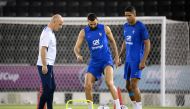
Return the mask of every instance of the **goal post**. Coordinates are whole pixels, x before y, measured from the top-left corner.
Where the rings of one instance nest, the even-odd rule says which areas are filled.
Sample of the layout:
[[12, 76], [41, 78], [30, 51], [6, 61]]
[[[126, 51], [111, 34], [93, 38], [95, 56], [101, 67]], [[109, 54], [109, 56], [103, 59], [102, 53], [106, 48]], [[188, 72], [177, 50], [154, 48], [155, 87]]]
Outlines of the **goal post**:
[[166, 51], [165, 53], [166, 47], [166, 43], [165, 45], [166, 41], [166, 17], [163, 17], [162, 20], [162, 28], [161, 32], [162, 30], [161, 35], [161, 92], [160, 97], [161, 95], [160, 100], [161, 106], [165, 106], [165, 78], [166, 80], [165, 76], [166, 70], [165, 61]]

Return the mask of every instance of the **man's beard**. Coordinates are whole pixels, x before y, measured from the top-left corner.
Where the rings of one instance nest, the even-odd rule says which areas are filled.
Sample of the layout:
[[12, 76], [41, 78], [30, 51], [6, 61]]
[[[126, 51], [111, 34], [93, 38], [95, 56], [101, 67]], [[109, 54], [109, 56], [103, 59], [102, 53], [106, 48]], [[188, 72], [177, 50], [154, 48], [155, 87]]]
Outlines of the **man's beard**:
[[90, 30], [96, 30], [97, 28], [97, 26], [93, 28], [89, 26], [90, 28]]

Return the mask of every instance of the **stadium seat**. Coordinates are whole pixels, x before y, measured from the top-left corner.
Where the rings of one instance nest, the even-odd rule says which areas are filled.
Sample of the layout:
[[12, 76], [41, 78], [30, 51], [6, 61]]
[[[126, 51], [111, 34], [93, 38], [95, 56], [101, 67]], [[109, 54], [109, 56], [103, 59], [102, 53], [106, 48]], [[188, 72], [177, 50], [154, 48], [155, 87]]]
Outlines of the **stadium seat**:
[[155, 0], [145, 0], [144, 7], [144, 11], [146, 14], [147, 15], [152, 14], [149, 16], [156, 14], [157, 13], [158, 15], [157, 11], [158, 13], [158, 2]]
[[56, 1], [55, 4], [55, 6], [62, 7], [62, 8], [66, 7], [67, 3], [66, 1]]
[[145, 16], [158, 16], [160, 14], [157, 12], [151, 11], [153, 12], [149, 12], [145, 13]]
[[108, 17], [114, 16], [117, 17], [119, 16], [119, 13], [117, 12], [107, 12], [106, 15]]
[[170, 11], [166, 11], [164, 12], [160, 12], [159, 15], [161, 16], [165, 16], [170, 19], [172, 18], [173, 13]]
[[131, 0], [132, 5], [136, 8], [137, 12], [144, 12], [144, 1], [133, 0], [132, 2]]
[[169, 11], [170, 13], [171, 9], [171, 4], [173, 3], [169, 0], [163, 0], [165, 1], [160, 0], [159, 2], [158, 0], [158, 8], [159, 6], [158, 11], [160, 13], [165, 11]]
[[56, 1], [55, 3], [54, 1], [53, 13], [56, 14], [58, 13], [65, 17], [66, 15], [67, 17], [67, 9], [66, 5], [67, 7], [67, 2], [65, 1]]
[[105, 13], [103, 12], [96, 12], [96, 15], [99, 17], [105, 17]]
[[[104, 13], [105, 10], [105, 2], [103, 1], [94, 1], [93, 4], [93, 10], [92, 11], [96, 13], [98, 12], [99, 13]], [[104, 14], [104, 15], [105, 15], [106, 14]]]
[[69, 16], [72, 17], [70, 16], [75, 17], [79, 17], [80, 16], [79, 12], [74, 12], [70, 13], [67, 13], [67, 16]]
[[172, 12], [175, 13], [173, 12], [178, 11], [185, 12], [185, 8], [186, 10], [185, 5], [186, 4], [185, 0], [181, 0], [179, 1], [175, 0], [175, 2], [172, 2], [172, 6], [171, 4], [172, 8]]
[[16, 16], [16, 1], [8, 1], [6, 6], [4, 7], [3, 8], [3, 15], [6, 16], [14, 16], [12, 17]]
[[42, 2], [40, 1], [30, 1], [30, 7], [38, 7], [42, 5]]
[[65, 1], [56, 1], [54, 5], [54, 8], [61, 12], [66, 12], [66, 10], [67, 2]]
[[42, 7], [44, 8], [41, 8], [42, 16], [49, 17], [53, 15], [54, 2], [49, 0], [47, 1], [42, 2]]
[[29, 10], [30, 2], [29, 2], [25, 0], [18, 0], [20, 1], [16, 1], [16, 7], [15, 5], [16, 9], [16, 15], [22, 17], [22, 16], [25, 17], [29, 16]]
[[111, 12], [112, 10], [117, 11], [118, 2], [114, 1], [107, 1], [106, 3], [106, 7], [105, 7], [107, 12], [108, 11], [110, 10]]
[[16, 12], [12, 12], [5, 10], [7, 11], [3, 11], [6, 12], [2, 15], [12, 17], [16, 17]]
[[16, 6], [16, 15], [21, 17], [25, 17], [29, 16], [29, 7], [27, 6]]
[[17, 5], [17, 4], [16, 0], [11, 0], [13, 1], [8, 1], [7, 4], [8, 7], [13, 7]]
[[108, 1], [107, 0], [105, 9], [106, 15], [107, 16], [118, 16], [117, 8], [118, 4], [118, 2], [114, 1]]
[[20, 12], [22, 11], [18, 12], [17, 11], [16, 16], [21, 17], [28, 17], [29, 15], [29, 13], [24, 11]]
[[47, 0], [43, 2], [42, 1], [42, 6], [45, 7], [53, 7], [54, 3], [53, 1]]
[[137, 16], [145, 16], [145, 13], [143, 12], [137, 12], [137, 14], [136, 12]]
[[92, 8], [92, 2], [90, 1], [80, 1], [80, 6], [79, 13], [80, 11], [80, 16], [84, 16], [85, 15], [86, 17], [87, 13], [91, 12]]
[[122, 16], [124, 16], [124, 10], [127, 6], [131, 6], [133, 4], [131, 2], [127, 1], [118, 1], [118, 7], [117, 7], [119, 15]]
[[38, 17], [42, 16], [41, 8], [42, 4], [42, 2], [41, 1], [31, 1], [30, 3], [29, 12], [29, 16], [34, 17]]
[[172, 15], [172, 18], [176, 20], [185, 20], [185, 17], [183, 16], [186, 16], [186, 12], [180, 11], [175, 11], [175, 14]]
[[22, 1], [17, 1], [16, 5], [17, 3], [17, 6], [24, 7], [28, 7], [30, 4], [31, 3], [25, 0], [20, 0]]
[[[74, 15], [75, 16], [79, 16], [79, 3], [78, 1], [70, 1], [68, 2], [67, 3], [67, 15], [70, 16]], [[77, 12], [78, 14], [76, 14]]]
[[41, 17], [42, 15], [42, 13], [40, 12], [30, 12], [29, 15], [31, 17]]
[[83, 11], [85, 12], [80, 12], [79, 15], [81, 17], [86, 17], [88, 14], [89, 13], [92, 11]]

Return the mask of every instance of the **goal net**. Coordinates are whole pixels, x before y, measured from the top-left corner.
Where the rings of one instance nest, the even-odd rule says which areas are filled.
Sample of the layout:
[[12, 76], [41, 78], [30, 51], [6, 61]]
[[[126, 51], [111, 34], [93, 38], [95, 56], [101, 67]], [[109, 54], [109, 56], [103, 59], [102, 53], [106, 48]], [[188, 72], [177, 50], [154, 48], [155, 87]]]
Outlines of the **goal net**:
[[[190, 106], [190, 87], [189, 79], [190, 75], [189, 54], [189, 26], [187, 22], [175, 21], [169, 20], [164, 17], [137, 17], [137, 19], [143, 22], [147, 26], [150, 37], [151, 45], [151, 51], [147, 62], [147, 66], [143, 71], [141, 80], [139, 84], [142, 95], [142, 99], [143, 105], [151, 105], [156, 106], [160, 105], [165, 106]], [[12, 103], [20, 99], [18, 103], [25, 101], [26, 97], [18, 96], [6, 92], [10, 92], [14, 93], [28, 91], [34, 92], [39, 90], [40, 82], [35, 65], [37, 59], [39, 38], [42, 30], [49, 22], [50, 18], [18, 18], [5, 17], [0, 19], [0, 87], [1, 92], [0, 97], [1, 103]], [[57, 87], [56, 91], [60, 93], [54, 95], [56, 100], [64, 101], [59, 103], [65, 103], [71, 99], [81, 99], [85, 98], [83, 89], [84, 77], [89, 56], [89, 53], [86, 42], [82, 48], [82, 54], [85, 60], [83, 64], [77, 63], [73, 50], [79, 32], [87, 23], [86, 18], [82, 17], [82, 18], [69, 17], [64, 19], [64, 25], [60, 32], [56, 32], [57, 44], [57, 54], [55, 70], [55, 76]], [[126, 20], [124, 17], [100, 17], [98, 22], [109, 25], [120, 50], [123, 38], [123, 32], [122, 27]], [[105, 83], [102, 78], [102, 80], [96, 82], [94, 86], [94, 103], [102, 104], [110, 102], [111, 97]], [[114, 70], [114, 81], [116, 86], [122, 90], [123, 102], [127, 104], [130, 104], [128, 96], [125, 87], [125, 80], [123, 79], [124, 65], [119, 68]], [[62, 91], [64, 94], [62, 100], [59, 95]], [[3, 94], [7, 94], [6, 98]], [[9, 100], [10, 98], [14, 101]]]

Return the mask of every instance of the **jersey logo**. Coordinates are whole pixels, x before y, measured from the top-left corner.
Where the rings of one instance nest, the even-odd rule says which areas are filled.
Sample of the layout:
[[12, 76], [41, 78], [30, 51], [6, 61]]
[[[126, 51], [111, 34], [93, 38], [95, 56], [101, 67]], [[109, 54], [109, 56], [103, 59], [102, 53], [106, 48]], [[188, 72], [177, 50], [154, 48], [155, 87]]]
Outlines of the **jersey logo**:
[[92, 50], [102, 49], [103, 48], [103, 44], [100, 45], [100, 40], [98, 38], [97, 40], [93, 40], [92, 44], [93, 42]]
[[137, 76], [138, 74], [138, 72], [135, 72], [134, 75]]
[[93, 46], [96, 46], [100, 44], [99, 41], [99, 39], [93, 41]]
[[102, 36], [102, 33], [99, 33], [99, 36]]
[[127, 36], [126, 37], [126, 44], [133, 45], [132, 38], [133, 37], [129, 35]]
[[131, 41], [131, 37], [133, 36], [128, 36], [130, 35], [126, 36], [126, 41], [132, 42]]

